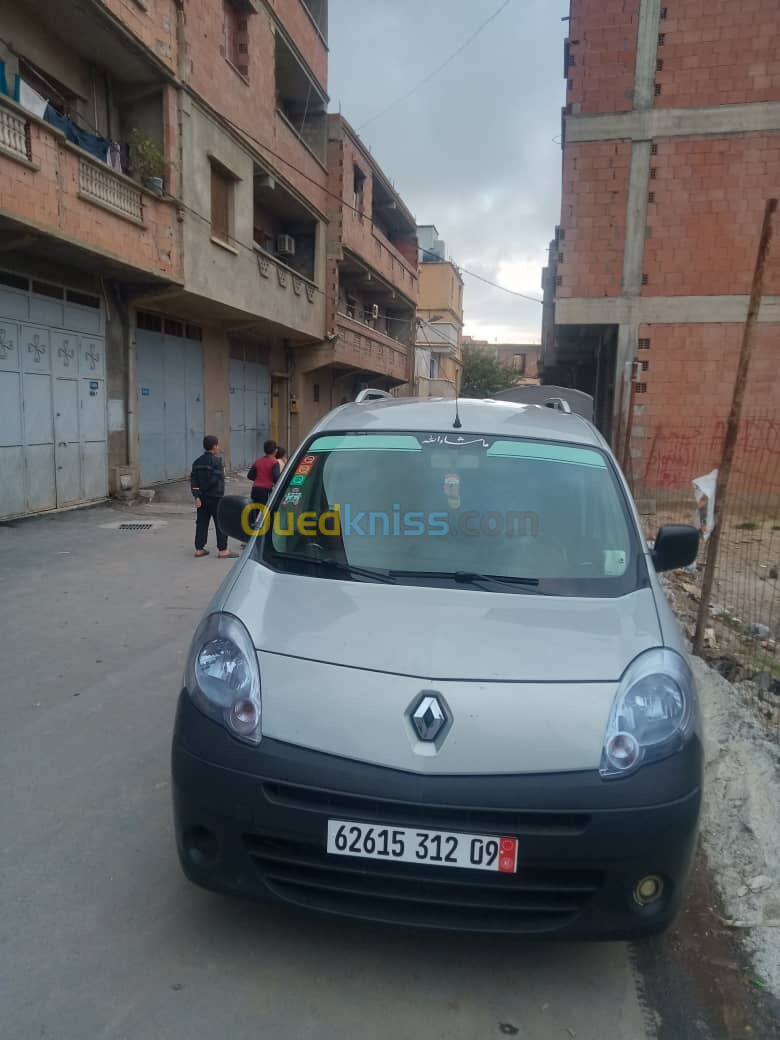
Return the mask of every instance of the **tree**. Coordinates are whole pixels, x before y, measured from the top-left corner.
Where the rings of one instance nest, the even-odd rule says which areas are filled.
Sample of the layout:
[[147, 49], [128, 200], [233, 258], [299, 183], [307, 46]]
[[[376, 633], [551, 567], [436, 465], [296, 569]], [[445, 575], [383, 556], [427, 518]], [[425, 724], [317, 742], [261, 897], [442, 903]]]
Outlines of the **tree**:
[[513, 386], [515, 381], [511, 371], [494, 359], [484, 348], [465, 345], [463, 349], [462, 396], [468, 398], [485, 398]]

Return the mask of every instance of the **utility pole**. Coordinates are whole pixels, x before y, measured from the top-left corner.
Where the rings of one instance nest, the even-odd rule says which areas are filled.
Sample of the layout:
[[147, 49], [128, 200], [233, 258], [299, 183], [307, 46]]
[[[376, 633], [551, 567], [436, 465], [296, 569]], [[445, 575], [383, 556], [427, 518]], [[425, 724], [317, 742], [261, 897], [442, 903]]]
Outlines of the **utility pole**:
[[755, 340], [756, 327], [763, 294], [766, 263], [774, 228], [774, 217], [778, 207], [778, 199], [769, 199], [766, 205], [747, 317], [745, 324], [732, 401], [726, 432], [721, 464], [719, 468], [716, 492], [713, 530], [710, 536], [693, 648], [695, 654], [701, 656], [706, 628], [725, 509], [749, 368]]

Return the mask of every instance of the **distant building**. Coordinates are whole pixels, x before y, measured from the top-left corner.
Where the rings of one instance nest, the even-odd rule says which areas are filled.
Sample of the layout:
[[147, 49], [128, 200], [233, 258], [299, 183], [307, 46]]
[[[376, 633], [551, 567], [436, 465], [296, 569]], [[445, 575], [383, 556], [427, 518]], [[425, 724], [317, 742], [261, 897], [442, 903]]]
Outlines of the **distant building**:
[[540, 344], [506, 343], [491, 343], [486, 340], [477, 340], [467, 336], [463, 340], [463, 345], [480, 349], [487, 353], [499, 363], [512, 372], [516, 382], [539, 383], [539, 357], [542, 348]]
[[418, 291], [418, 247], [416, 222], [398, 193], [347, 121], [340, 115], [328, 116], [328, 162], [329, 174], [327, 288], [327, 330], [325, 340], [302, 356], [303, 396], [300, 405], [304, 429], [309, 427], [332, 408], [353, 399], [365, 387], [389, 390], [408, 384], [412, 376], [415, 320]]
[[433, 225], [417, 227], [420, 267], [420, 280], [415, 351], [414, 393], [419, 396], [437, 396], [454, 397], [460, 389], [462, 328], [463, 324], [463, 279], [457, 266], [446, 258], [446, 248]]

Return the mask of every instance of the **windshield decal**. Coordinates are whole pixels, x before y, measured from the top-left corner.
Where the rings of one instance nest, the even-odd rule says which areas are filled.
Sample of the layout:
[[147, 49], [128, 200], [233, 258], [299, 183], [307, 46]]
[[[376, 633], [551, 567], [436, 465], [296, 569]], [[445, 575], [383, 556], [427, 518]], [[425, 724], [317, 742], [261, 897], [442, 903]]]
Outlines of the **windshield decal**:
[[336, 435], [319, 437], [311, 446], [312, 451], [320, 452], [381, 450], [386, 451], [395, 451], [418, 452], [422, 450], [416, 436], [408, 435], [389, 435], [358, 434], [354, 435]]
[[425, 439], [421, 441], [423, 445], [437, 444], [457, 447], [477, 444], [481, 445], [484, 449], [488, 449], [489, 445], [488, 441], [481, 437], [471, 438], [466, 438], [462, 436], [435, 434], [431, 434]]
[[557, 462], [607, 470], [607, 462], [598, 450], [576, 447], [565, 444], [519, 441], [495, 441], [486, 454], [490, 457], [520, 458], [532, 461]]

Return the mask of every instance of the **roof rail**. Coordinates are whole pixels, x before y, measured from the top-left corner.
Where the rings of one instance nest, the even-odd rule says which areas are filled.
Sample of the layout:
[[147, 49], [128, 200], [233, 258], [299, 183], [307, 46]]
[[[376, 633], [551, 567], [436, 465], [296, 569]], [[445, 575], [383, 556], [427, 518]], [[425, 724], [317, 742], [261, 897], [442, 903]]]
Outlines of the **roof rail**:
[[558, 410], [565, 414], [571, 414], [572, 410], [569, 402], [562, 398], [558, 397], [548, 399], [544, 403], [544, 407]]
[[358, 393], [358, 394], [354, 402], [359, 404], [368, 401], [386, 399], [392, 399], [392, 395], [386, 391], [379, 389], [366, 388]]

